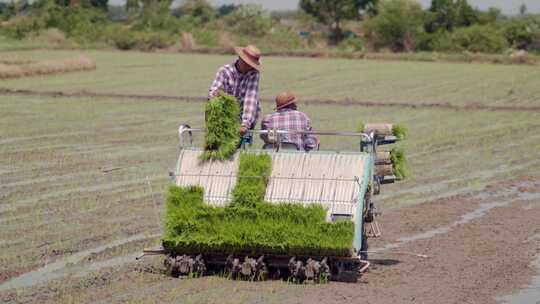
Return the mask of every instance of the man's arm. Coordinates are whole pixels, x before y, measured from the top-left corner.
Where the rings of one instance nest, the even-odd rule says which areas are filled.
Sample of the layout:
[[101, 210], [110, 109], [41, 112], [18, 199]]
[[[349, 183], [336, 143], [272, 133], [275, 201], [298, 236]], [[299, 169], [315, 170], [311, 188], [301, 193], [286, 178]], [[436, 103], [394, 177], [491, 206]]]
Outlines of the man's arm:
[[258, 107], [259, 99], [258, 93], [259, 85], [259, 73], [254, 73], [247, 81], [247, 87], [245, 95], [243, 101], [243, 111], [241, 121], [242, 126], [249, 129], [255, 122]]
[[223, 89], [223, 85], [226, 79], [226, 73], [224, 69], [220, 68], [217, 72], [215, 78], [210, 87], [209, 91], [208, 98], [216, 97], [220, 89]]

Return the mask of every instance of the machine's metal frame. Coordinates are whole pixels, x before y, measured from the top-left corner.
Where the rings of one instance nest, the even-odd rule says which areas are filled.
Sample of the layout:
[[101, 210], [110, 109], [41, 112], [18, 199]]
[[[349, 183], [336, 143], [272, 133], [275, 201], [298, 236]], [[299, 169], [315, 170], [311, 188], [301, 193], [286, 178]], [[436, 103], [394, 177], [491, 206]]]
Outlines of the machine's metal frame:
[[[241, 145], [242, 149], [247, 149], [251, 142], [247, 137], [255, 135], [268, 134], [274, 137], [275, 141], [275, 151], [280, 152], [282, 134], [291, 134], [348, 137], [359, 138], [359, 152], [370, 153], [371, 157], [369, 164], [369, 169], [365, 171], [366, 176], [356, 177], [351, 182], [356, 181], [359, 187], [358, 191], [365, 194], [363, 208], [358, 208], [357, 213], [354, 217], [359, 223], [355, 224], [355, 234], [354, 247], [360, 251], [360, 248], [366, 249], [368, 248], [364, 245], [366, 232], [358, 230], [364, 229], [364, 218], [367, 218], [369, 223], [373, 223], [369, 235], [376, 237], [380, 235], [379, 227], [376, 223], [374, 217], [377, 214], [375, 206], [371, 199], [373, 195], [376, 195], [380, 185], [380, 181], [384, 178], [375, 176], [375, 161], [378, 143], [384, 140], [383, 144], [395, 142], [395, 138], [388, 137], [384, 138], [377, 137], [377, 135], [373, 130], [369, 133], [349, 132], [321, 131], [293, 131], [277, 130], [248, 130], [247, 134], [242, 139]], [[187, 124], [181, 124], [178, 128], [179, 143], [178, 147], [180, 151], [193, 145], [193, 133], [204, 133], [206, 129], [200, 128], [193, 128]], [[181, 174], [180, 169], [180, 159], [178, 159], [175, 172], [170, 174], [173, 178]], [[367, 258], [367, 253], [359, 253], [362, 257]], [[360, 180], [365, 181], [361, 185]], [[187, 141], [190, 145], [185, 145]]]
[[[376, 237], [381, 234], [374, 218], [377, 213], [371, 198], [379, 192], [380, 184], [393, 181], [393, 177], [376, 176], [375, 170], [377, 146], [397, 142], [396, 138], [392, 136], [380, 137], [374, 132], [366, 133], [344, 132], [287, 131], [281, 130], [249, 130], [240, 142], [241, 149], [247, 149], [252, 146], [252, 136], [266, 134], [274, 140], [275, 152], [280, 151], [282, 144], [281, 139], [283, 135], [291, 134], [350, 137], [359, 138], [359, 153], [370, 153], [368, 167], [364, 170], [362, 178], [355, 176], [354, 180], [358, 185], [358, 193], [364, 196], [358, 198], [362, 206], [356, 207], [355, 224], [355, 238], [351, 248], [356, 248], [355, 257], [346, 258], [332, 257], [322, 259], [318, 262], [308, 257], [303, 257], [306, 263], [321, 267], [325, 265], [333, 272], [337, 271], [337, 276], [331, 275], [333, 279], [347, 281], [356, 281], [355, 273], [360, 273], [366, 270], [369, 266], [367, 259], [367, 237]], [[208, 265], [219, 265], [224, 262], [231, 269], [235, 269], [237, 264], [237, 271], [242, 272], [241, 267], [247, 267], [252, 264], [254, 273], [258, 273], [259, 259], [262, 264], [262, 257], [256, 260], [246, 256], [230, 256], [223, 262], [224, 257], [216, 257], [209, 253], [206, 257]], [[202, 261], [202, 256], [179, 255], [171, 252], [166, 261], [173, 269], [179, 270], [181, 265], [189, 265], [190, 272], [198, 272], [196, 265]], [[186, 124], [181, 124], [178, 128], [179, 143], [178, 147], [181, 153], [183, 149], [189, 149], [193, 147], [193, 133], [204, 133], [205, 129], [192, 127]], [[276, 256], [266, 256], [272, 261], [267, 265], [263, 263], [266, 267], [279, 267], [287, 267], [292, 274], [299, 269], [308, 269], [308, 265], [303, 266], [301, 262], [294, 257], [287, 263], [288, 258]], [[179, 157], [174, 172], [170, 172], [170, 176], [174, 179], [182, 175], [181, 168], [181, 157]], [[164, 249], [149, 249], [144, 251], [143, 255], [168, 254]], [[218, 177], [233, 177], [229, 173]], [[356, 154], [356, 152], [335, 152], [340, 154], [352, 153]], [[292, 153], [306, 153], [295, 151], [286, 151]], [[238, 261], [245, 257], [244, 264]], [[366, 231], [370, 226], [372, 231]], [[372, 225], [366, 227], [366, 223]], [[299, 268], [294, 266], [300, 264]], [[256, 151], [260, 149], [252, 149]]]
[[[247, 133], [251, 135], [257, 135], [265, 134], [270, 135], [275, 134], [279, 148], [280, 139], [280, 135], [290, 134], [303, 135], [311, 135], [332, 136], [355, 137], [360, 138], [360, 152], [369, 152], [364, 150], [371, 148], [371, 152], [376, 152], [377, 140], [375, 132], [366, 133], [350, 132], [334, 132], [312, 131], [288, 131], [275, 129], [277, 130], [248, 130]], [[189, 136], [190, 144], [192, 144], [193, 133], [204, 133], [206, 129], [200, 128], [193, 128], [186, 124], [182, 124], [178, 127], [179, 143], [179, 149], [185, 148], [184, 142], [184, 138], [186, 134]]]

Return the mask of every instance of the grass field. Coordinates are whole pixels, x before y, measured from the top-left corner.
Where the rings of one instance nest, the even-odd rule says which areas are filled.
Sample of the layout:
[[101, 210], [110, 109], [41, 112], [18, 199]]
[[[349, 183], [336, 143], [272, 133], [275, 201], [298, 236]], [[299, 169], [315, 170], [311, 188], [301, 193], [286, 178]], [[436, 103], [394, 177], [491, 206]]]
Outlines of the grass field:
[[[301, 98], [310, 98], [340, 100], [345, 99], [408, 103], [442, 102], [461, 105], [471, 103], [502, 105], [532, 105], [540, 99], [540, 68], [536, 66], [440, 63], [398, 62], [365, 60], [288, 58], [270, 57], [262, 59], [265, 67], [261, 83], [261, 95], [266, 98], [272, 98], [284, 89], [294, 90]], [[204, 96], [218, 67], [233, 60], [232, 56], [164, 54], [129, 52], [97, 51], [54, 51], [41, 50], [31, 51], [1, 52], [2, 59], [18, 59], [33, 60], [73, 58], [83, 54], [95, 60], [98, 67], [96, 71], [72, 75], [66, 74], [53, 77], [40, 77], [3, 81], [0, 86], [14, 88], [44, 90], [107, 92], [138, 94]]]
[[[143, 247], [157, 244], [164, 208], [164, 196], [177, 155], [177, 125], [184, 121], [200, 127], [204, 116], [202, 104], [171, 101], [94, 98], [58, 98], [31, 96], [2, 96], [0, 103], [0, 245], [0, 282], [47, 264], [60, 267], [39, 277], [59, 280], [42, 282], [39, 286], [7, 291], [0, 286], [0, 299], [15, 302], [29, 300], [75, 302], [103, 302], [114, 294], [119, 301], [174, 301], [180, 299], [195, 303], [203, 299], [213, 302], [258, 301], [277, 302], [303, 288], [276, 282], [261, 283], [256, 290], [245, 283], [209, 278], [196, 283], [175, 281], [160, 275], [153, 260], [135, 265], [121, 266]], [[409, 138], [403, 144], [413, 173], [409, 180], [385, 187], [377, 202], [382, 210], [475, 190], [490, 182], [540, 171], [540, 112], [524, 112], [455, 111], [436, 109], [404, 109], [322, 105], [301, 107], [312, 119], [316, 130], [355, 130], [359, 121], [386, 121], [402, 123], [409, 127]], [[292, 88], [302, 96], [329, 98], [355, 98], [379, 101], [416, 102], [438, 100], [459, 104], [476, 101], [492, 104], [538, 105], [540, 94], [540, 71], [535, 67], [334, 60], [267, 58], [262, 95], [269, 97], [283, 88]], [[212, 56], [99, 52], [87, 52], [98, 63], [96, 71], [0, 81], [0, 87], [39, 90], [118, 92], [133, 94], [203, 95], [216, 67], [228, 61], [229, 57]], [[14, 59], [44, 59], [72, 57], [79, 52], [33, 51], [1, 54]], [[322, 138], [322, 149], [354, 149], [358, 144], [338, 138]], [[222, 300], [229, 288], [241, 288], [240, 298]], [[517, 87], [512, 98], [504, 98], [510, 85]], [[479, 78], [491, 85], [484, 92]], [[273, 105], [266, 103], [262, 106], [267, 113]], [[520, 79], [514, 83], [507, 77]], [[134, 287], [142, 294], [133, 293]]]

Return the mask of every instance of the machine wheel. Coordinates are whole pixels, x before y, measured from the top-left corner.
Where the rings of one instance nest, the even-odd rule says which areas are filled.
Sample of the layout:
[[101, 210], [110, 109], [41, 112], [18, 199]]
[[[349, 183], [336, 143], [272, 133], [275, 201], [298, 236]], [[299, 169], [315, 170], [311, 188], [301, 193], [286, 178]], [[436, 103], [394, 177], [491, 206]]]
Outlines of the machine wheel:
[[362, 263], [357, 257], [291, 256], [282, 256], [262, 255], [257, 257], [240, 254], [171, 254], [165, 258], [164, 263], [168, 274], [174, 277], [195, 278], [207, 275], [220, 275], [234, 280], [263, 281], [269, 279], [281, 279], [296, 283], [309, 283], [322, 284], [329, 281], [356, 282], [359, 276], [359, 270]]
[[203, 276], [206, 272], [206, 265], [204, 260], [201, 254], [196, 256], [184, 255], [176, 255], [178, 256], [169, 255], [164, 261], [164, 265], [167, 269], [167, 273], [174, 277], [183, 277], [187, 276], [194, 277], [198, 277]]

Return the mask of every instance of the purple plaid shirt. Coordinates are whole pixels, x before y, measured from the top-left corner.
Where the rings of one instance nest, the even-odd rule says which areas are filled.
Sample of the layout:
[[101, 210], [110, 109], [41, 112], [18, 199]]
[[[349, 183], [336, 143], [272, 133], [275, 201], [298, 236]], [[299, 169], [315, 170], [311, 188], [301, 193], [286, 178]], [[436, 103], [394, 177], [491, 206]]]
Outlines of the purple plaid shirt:
[[[284, 108], [277, 111], [264, 117], [261, 123], [261, 129], [264, 130], [274, 130], [272, 129], [287, 131], [312, 131], [311, 121], [305, 113], [289, 108]], [[292, 143], [296, 144], [301, 149], [308, 151], [314, 149], [317, 145], [317, 139], [314, 135], [300, 134], [286, 134], [281, 136], [281, 142]], [[263, 140], [267, 141], [265, 136], [261, 136]]]
[[255, 126], [258, 116], [261, 111], [258, 93], [259, 85], [259, 72], [255, 70], [251, 70], [245, 74], [241, 74], [236, 68], [235, 63], [224, 65], [219, 69], [213, 82], [209, 90], [209, 98], [213, 97], [219, 90], [223, 90], [224, 92], [237, 98], [240, 103], [241, 109], [241, 125], [250, 129]]

